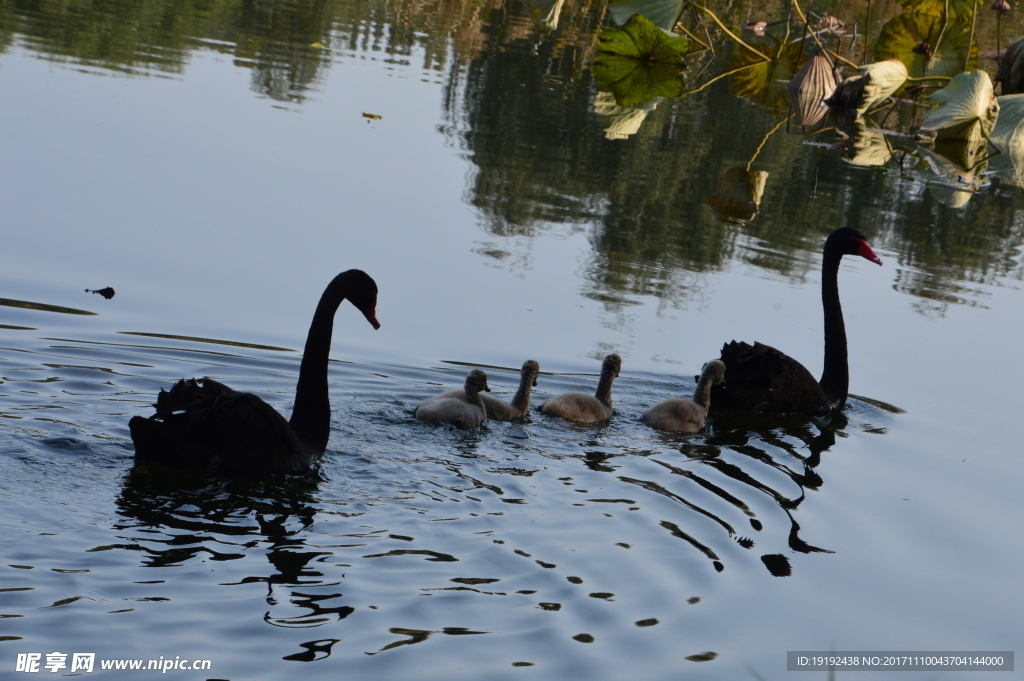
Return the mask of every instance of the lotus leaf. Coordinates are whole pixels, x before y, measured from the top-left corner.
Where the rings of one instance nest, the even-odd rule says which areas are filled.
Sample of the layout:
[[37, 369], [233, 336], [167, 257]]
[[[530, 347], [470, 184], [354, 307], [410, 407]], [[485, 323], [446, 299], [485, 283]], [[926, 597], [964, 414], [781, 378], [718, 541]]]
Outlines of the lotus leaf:
[[744, 166], [728, 169], [711, 195], [706, 199], [705, 204], [711, 206], [718, 220], [727, 224], [741, 224], [752, 219], [757, 213], [768, 175], [767, 171], [749, 171]]
[[848, 150], [848, 157], [843, 159], [853, 165], [868, 167], [883, 166], [892, 158], [892, 150], [883, 132], [869, 124], [868, 119], [861, 117], [853, 121], [850, 129], [846, 131], [850, 136], [851, 140]]
[[936, 131], [938, 139], [951, 139], [971, 141], [981, 138], [987, 138], [992, 131], [999, 113], [999, 104], [994, 96], [992, 83], [987, 73], [981, 71], [959, 74], [952, 79], [946, 87], [933, 93], [929, 98], [942, 106], [929, 112], [922, 121], [921, 131], [927, 132]]
[[999, 116], [990, 137], [991, 143], [1000, 153], [992, 157], [992, 166], [997, 169], [997, 176], [1020, 186], [1024, 186], [1020, 179], [1024, 177], [1024, 94], [1015, 94], [997, 98], [1000, 107]]
[[620, 29], [614, 28], [606, 29], [598, 35], [598, 53], [591, 69], [601, 90], [612, 92], [619, 106], [630, 107], [657, 97], [677, 97], [681, 94], [683, 86], [681, 77], [688, 41], [684, 38], [669, 36], [644, 16], [636, 14]]
[[953, 208], [963, 207], [977, 191], [981, 185], [980, 181], [971, 173], [965, 173], [959, 168], [944, 157], [925, 147], [918, 147], [917, 152], [930, 172], [926, 171], [921, 172], [928, 185], [929, 190], [938, 201]]
[[645, 119], [648, 113], [655, 109], [661, 98], [656, 98], [633, 107], [624, 107], [616, 104], [613, 94], [606, 92], [600, 92], [595, 96], [594, 109], [598, 122], [605, 131], [606, 139], [624, 139], [636, 133]]
[[557, 28], [561, 11], [565, 0], [527, 0], [526, 5], [540, 33], [545, 34], [549, 34]]
[[657, 26], [666, 31], [673, 31], [678, 18], [682, 12], [684, 4], [683, 0], [613, 0], [609, 3], [608, 10], [617, 25], [624, 25], [634, 14], [640, 14], [644, 16]]
[[1001, 84], [1001, 94], [1006, 95], [1024, 92], [1024, 37], [1015, 41], [1002, 53], [995, 81]]
[[821, 55], [816, 55], [805, 64], [790, 82], [786, 89], [793, 109], [797, 113], [801, 125], [812, 126], [820, 122], [825, 116], [828, 110], [823, 101], [830, 97], [842, 79], [827, 58]]
[[796, 63], [801, 53], [802, 47], [801, 43], [790, 43], [779, 48], [771, 49], [760, 45], [754, 46], [763, 56], [759, 57], [750, 50], [738, 47], [734, 52], [730, 64], [730, 69], [746, 68], [731, 75], [729, 78], [731, 91], [738, 96], [744, 97], [766, 106], [775, 111], [786, 111], [791, 106], [785, 83], [793, 78], [796, 68]]
[[891, 95], [902, 86], [908, 76], [905, 65], [900, 60], [888, 60], [860, 66], [859, 70], [863, 75], [848, 79], [838, 86], [834, 94], [825, 102], [830, 108], [862, 114]]
[[951, 2], [947, 26], [940, 43], [933, 45], [933, 54], [929, 56], [911, 51], [923, 40], [937, 41], [943, 24], [943, 15], [946, 5], [945, 0], [902, 0], [905, 12], [887, 22], [882, 28], [873, 50], [875, 60], [898, 59], [904, 63], [910, 73], [916, 76], [954, 76], [962, 71], [969, 53], [975, 56], [977, 49], [972, 39], [973, 2]]

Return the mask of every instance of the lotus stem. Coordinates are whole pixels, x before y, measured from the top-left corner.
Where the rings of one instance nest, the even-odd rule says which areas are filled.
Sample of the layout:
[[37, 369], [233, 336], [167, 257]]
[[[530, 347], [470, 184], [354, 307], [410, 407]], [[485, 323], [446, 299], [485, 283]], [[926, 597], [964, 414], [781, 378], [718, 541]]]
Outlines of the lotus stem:
[[691, 94], [698, 92], [720, 79], [741, 71], [758, 65], [760, 63], [753, 63], [751, 64], [744, 65], [718, 75], [696, 88], [692, 90], [683, 91], [680, 95]]
[[764, 137], [746, 166], [746, 169], [749, 173], [751, 166], [765, 145], [769, 137], [775, 132], [793, 116], [793, 113], [791, 113], [776, 124]]
[[866, 63], [867, 61], [871, 16], [871, 0], [867, 0], [867, 9], [866, 24], [864, 32], [864, 42], [862, 62]]
[[[852, 68], [858, 69], [858, 65], [824, 47], [818, 38], [816, 34], [812, 32], [811, 34], [816, 43], [823, 53], [832, 55]], [[801, 19], [806, 23], [808, 23], [807, 17], [801, 9], [797, 0], [793, 0], [792, 6], [797, 12]]]
[[[978, 5], [978, 0], [974, 0], [972, 15], [972, 20], [970, 36], [968, 44], [968, 48], [963, 69], [965, 71], [967, 70], [970, 59], [971, 48], [974, 43], [975, 29]], [[997, 20], [997, 63], [998, 61], [998, 34], [999, 36], [998, 18]]]
[[765, 55], [748, 44], [739, 37], [730, 31], [721, 21], [713, 11], [691, 0], [687, 0], [688, 4], [708, 14], [723, 32], [733, 40], [745, 48], [759, 57], [764, 61], [771, 61]]

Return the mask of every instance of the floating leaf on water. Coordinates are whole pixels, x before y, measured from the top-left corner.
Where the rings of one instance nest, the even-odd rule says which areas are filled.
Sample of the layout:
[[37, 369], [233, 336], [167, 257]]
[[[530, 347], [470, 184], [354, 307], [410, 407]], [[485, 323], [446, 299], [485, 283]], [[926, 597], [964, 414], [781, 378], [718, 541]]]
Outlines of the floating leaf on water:
[[614, 22], [619, 26], [624, 26], [633, 15], [639, 14], [649, 19], [652, 23], [665, 31], [673, 31], [676, 23], [683, 10], [684, 0], [612, 0], [608, 6], [608, 10]]
[[753, 46], [761, 55], [760, 57], [750, 50], [738, 48], [734, 51], [728, 68], [733, 69], [747, 67], [729, 76], [730, 88], [734, 94], [764, 105], [775, 111], [787, 111], [791, 105], [785, 83], [793, 78], [797, 62], [802, 50], [802, 43], [791, 43], [773, 49], [760, 45]]
[[382, 116], [376, 114], [364, 112], [363, 111], [362, 116], [365, 118], [374, 120], [378, 120], [382, 119]]
[[856, 111], [858, 116], [886, 99], [902, 86], [908, 76], [906, 66], [900, 60], [887, 60], [860, 66], [859, 70], [862, 75], [848, 79], [837, 86], [834, 94], [824, 102], [831, 108], [842, 111]]
[[[889, 21], [882, 28], [873, 50], [875, 60], [900, 59], [914, 77], [919, 77], [923, 75], [952, 77], [962, 71], [969, 53], [974, 54], [978, 50], [972, 39], [973, 3], [954, 0], [948, 4], [950, 11], [946, 31], [941, 31], [947, 0], [910, 0], [900, 3], [906, 10]], [[926, 41], [932, 41], [927, 50], [914, 50]]]
[[924, 118], [920, 128], [921, 132], [937, 132], [937, 139], [954, 139], [971, 141], [989, 136], [996, 122], [999, 112], [999, 105], [994, 95], [992, 82], [987, 73], [980, 71], [960, 74], [953, 78], [946, 87], [932, 93], [930, 99], [942, 106], [927, 113]]
[[544, 34], [548, 34], [557, 29], [561, 11], [565, 0], [529, 0], [525, 3], [540, 33]]
[[831, 96], [842, 79], [827, 58], [819, 54], [810, 59], [794, 77], [786, 88], [793, 109], [796, 113], [801, 125], [814, 126], [824, 118], [828, 110], [823, 101]]
[[606, 139], [625, 139], [637, 132], [649, 112], [653, 111], [662, 98], [660, 97], [644, 102], [633, 107], [623, 107], [616, 104], [614, 95], [609, 92], [598, 92], [595, 98], [594, 109], [598, 122], [605, 131]]
[[705, 200], [705, 204], [711, 206], [718, 221], [728, 224], [741, 224], [752, 219], [757, 213], [769, 172], [763, 171], [749, 171], [744, 166], [728, 169], [711, 195]]
[[843, 131], [850, 136], [850, 143], [848, 147], [848, 156], [843, 160], [854, 165], [866, 167], [885, 166], [892, 157], [892, 150], [883, 132], [862, 116], [849, 123], [849, 127]]
[[315, 42], [310, 45], [310, 46], [317, 49], [323, 49], [324, 45], [320, 42]]
[[689, 43], [685, 38], [669, 36], [643, 15], [634, 14], [622, 29], [613, 28], [605, 29], [598, 34], [598, 52], [591, 69], [601, 91], [613, 93], [617, 104], [624, 107], [630, 107], [660, 97], [678, 97], [682, 92], [683, 85], [681, 74], [685, 64], [684, 59]]
[[999, 60], [999, 67], [994, 80], [1001, 85], [1001, 95], [1008, 95], [1024, 92], [1024, 37], [1013, 42], [1009, 47], [1002, 51], [1002, 56]]

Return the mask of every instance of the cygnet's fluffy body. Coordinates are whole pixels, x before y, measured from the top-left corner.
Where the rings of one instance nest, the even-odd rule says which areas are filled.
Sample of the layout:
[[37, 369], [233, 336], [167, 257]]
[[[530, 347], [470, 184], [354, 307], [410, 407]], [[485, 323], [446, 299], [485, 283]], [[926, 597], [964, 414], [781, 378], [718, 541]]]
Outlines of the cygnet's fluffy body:
[[489, 390], [485, 373], [481, 370], [475, 369], [467, 376], [464, 389], [448, 391], [425, 401], [416, 407], [415, 417], [420, 420], [430, 422], [443, 422], [450, 423], [460, 428], [473, 428], [478, 426], [488, 417], [480, 392]]
[[559, 395], [546, 400], [541, 407], [542, 414], [554, 416], [581, 423], [593, 423], [609, 419], [613, 414], [611, 395], [612, 385], [621, 368], [621, 358], [616, 354], [610, 354], [604, 360], [598, 386], [595, 395], [572, 392]]
[[697, 433], [704, 425], [707, 413], [710, 407], [710, 398], [711, 386], [720, 384], [724, 381], [726, 368], [725, 364], [719, 360], [712, 360], [704, 366], [692, 399], [688, 398], [670, 398], [660, 402], [643, 412], [641, 419], [650, 426], [663, 431], [687, 433]]
[[[525, 417], [528, 413], [532, 388], [536, 386], [537, 378], [539, 374], [539, 364], [533, 360], [527, 360], [523, 365], [521, 371], [521, 380], [518, 390], [509, 404], [490, 394], [479, 394], [489, 419], [500, 421], [511, 421], [517, 418]], [[465, 389], [457, 388], [442, 393], [439, 397], [465, 399]]]

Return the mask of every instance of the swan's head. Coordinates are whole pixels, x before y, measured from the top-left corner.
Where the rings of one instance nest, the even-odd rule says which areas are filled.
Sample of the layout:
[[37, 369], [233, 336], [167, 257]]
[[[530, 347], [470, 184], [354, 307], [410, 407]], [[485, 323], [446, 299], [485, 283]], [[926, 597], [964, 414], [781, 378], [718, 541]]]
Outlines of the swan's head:
[[612, 353], [605, 357], [602, 366], [602, 375], [610, 375], [614, 377], [618, 376], [621, 369], [621, 359], [618, 354]]
[[530, 381], [533, 387], [537, 387], [537, 378], [539, 374], [539, 363], [533, 360], [527, 360], [523, 365], [521, 371], [521, 376], [525, 379]]
[[476, 393], [483, 391], [490, 392], [487, 382], [486, 374], [482, 370], [474, 369], [467, 375], [465, 386], [465, 390], [467, 394]]
[[348, 289], [346, 296], [353, 305], [362, 312], [374, 329], [379, 329], [380, 325], [376, 318], [375, 311], [378, 290], [375, 281], [367, 274], [360, 270], [355, 269], [345, 272], [342, 276], [346, 278]]
[[881, 261], [868, 244], [863, 234], [851, 227], [843, 227], [832, 232], [826, 242], [825, 251], [836, 250], [843, 255], [858, 255], [881, 266]]
[[707, 377], [713, 385], [723, 384], [725, 380], [726, 366], [721, 360], [714, 359], [706, 363], [702, 369], [701, 378]]

